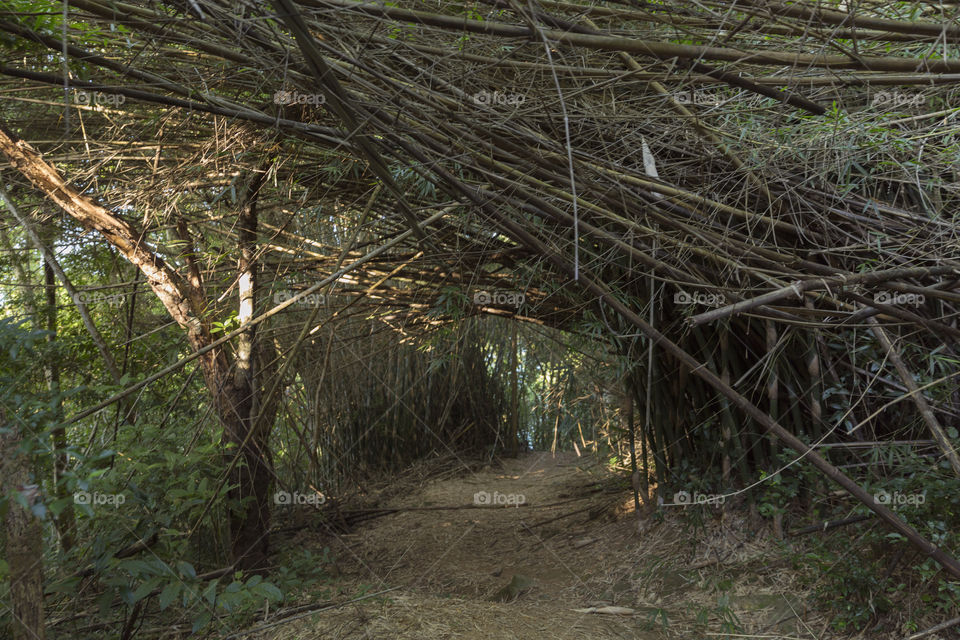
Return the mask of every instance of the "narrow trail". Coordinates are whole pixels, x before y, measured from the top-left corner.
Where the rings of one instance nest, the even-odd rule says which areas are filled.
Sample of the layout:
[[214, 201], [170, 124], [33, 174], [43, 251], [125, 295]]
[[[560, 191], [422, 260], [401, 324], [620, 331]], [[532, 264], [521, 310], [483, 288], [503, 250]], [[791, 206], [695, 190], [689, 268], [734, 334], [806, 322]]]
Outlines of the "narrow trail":
[[[411, 508], [473, 505], [476, 498], [490, 506], [449, 510], [404, 511], [362, 524], [352, 533], [321, 543], [309, 532], [286, 544], [329, 547], [336, 555], [341, 597], [396, 588], [389, 593], [286, 623], [253, 637], [275, 640], [297, 638], [515, 638], [519, 639], [714, 638], [724, 632], [755, 633], [768, 637], [821, 637], [822, 622], [808, 626], [793, 577], [769, 560], [770, 543], [754, 537], [747, 522], [710, 517], [694, 528], [676, 508], [643, 535], [637, 532], [632, 496], [625, 483], [590, 458], [537, 452], [474, 472], [425, 482], [421, 487], [386, 489], [377, 506]], [[619, 607], [616, 614], [581, 611], [604, 607]], [[803, 631], [815, 626], [817, 634]]]

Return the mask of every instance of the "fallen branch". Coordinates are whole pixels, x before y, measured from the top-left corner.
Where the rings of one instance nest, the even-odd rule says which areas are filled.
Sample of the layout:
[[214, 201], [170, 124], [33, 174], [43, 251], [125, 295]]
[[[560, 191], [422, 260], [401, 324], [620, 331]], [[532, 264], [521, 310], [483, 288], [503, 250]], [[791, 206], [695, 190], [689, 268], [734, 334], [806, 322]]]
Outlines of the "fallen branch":
[[935, 626], [923, 631], [912, 635], [904, 640], [917, 640], [960, 624], [960, 617], [957, 617], [950, 620], [948, 620]]
[[857, 516], [840, 520], [827, 520], [805, 527], [791, 531], [788, 535], [792, 537], [820, 531], [826, 531], [835, 528], [868, 520], [873, 518], [873, 514]]
[[310, 611], [305, 612], [301, 614], [291, 616], [235, 634], [226, 637], [225, 640], [231, 640], [262, 631], [266, 629], [281, 625], [316, 613], [341, 607], [356, 602], [371, 598], [399, 589], [401, 587], [397, 586], [389, 589], [366, 595], [342, 602], [328, 605], [324, 605]]
[[529, 528], [537, 527], [562, 519], [587, 511], [593, 508], [593, 506], [589, 506], [584, 508], [565, 513], [555, 517], [536, 523], [529, 525]]

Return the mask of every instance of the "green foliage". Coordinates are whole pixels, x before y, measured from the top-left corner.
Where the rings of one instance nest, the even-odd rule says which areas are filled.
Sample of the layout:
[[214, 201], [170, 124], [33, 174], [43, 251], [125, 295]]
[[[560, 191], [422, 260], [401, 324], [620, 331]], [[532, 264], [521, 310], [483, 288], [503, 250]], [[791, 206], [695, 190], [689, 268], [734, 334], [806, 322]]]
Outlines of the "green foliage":
[[[49, 463], [50, 435], [62, 422], [61, 402], [75, 394], [76, 390], [64, 393], [57, 389], [48, 389], [42, 377], [42, 364], [55, 350], [55, 346], [45, 341], [48, 332], [27, 330], [23, 322], [3, 317], [0, 321], [0, 404], [3, 408], [5, 420], [0, 425], [0, 431], [8, 432], [12, 427], [17, 430], [20, 441], [20, 453], [31, 458], [40, 470]], [[42, 500], [32, 506], [33, 513], [42, 519], [51, 511], [58, 514], [65, 506], [61, 503], [53, 504]], [[7, 500], [11, 499], [26, 508], [29, 502], [21, 492], [14, 491], [9, 495], [0, 495], [0, 514], [6, 514]]]
[[315, 598], [319, 596], [324, 597], [331, 595], [332, 591], [328, 586], [331, 581], [331, 575], [328, 569], [335, 566], [335, 558], [329, 547], [324, 547], [319, 554], [306, 547], [297, 547], [283, 552], [282, 551], [278, 569], [273, 577], [275, 582], [284, 592], [290, 600], [294, 600], [299, 595]]
[[318, 170], [323, 173], [325, 178], [329, 183], [334, 184], [338, 183], [341, 179], [348, 178], [354, 180], [359, 179], [364, 166], [361, 162], [346, 156], [336, 156]]
[[432, 317], [445, 317], [458, 319], [466, 316], [470, 307], [471, 300], [459, 287], [448, 285], [441, 288], [435, 302], [428, 311], [428, 315]]
[[222, 333], [227, 334], [239, 328], [241, 323], [236, 312], [233, 312], [228, 318], [223, 321], [215, 321], [211, 323], [211, 333], [213, 334]]
[[[4, 17], [42, 35], [63, 37], [63, 20], [62, 5], [43, 0], [10, 0], [4, 3]], [[74, 21], [68, 23], [68, 31], [71, 43], [88, 50], [103, 51], [115, 49], [118, 43], [125, 42], [128, 47], [133, 45], [127, 36], [130, 32], [128, 28], [118, 23], [103, 24], [97, 21]], [[61, 63], [59, 56], [55, 58], [48, 55], [50, 50], [44, 45], [32, 42], [28, 39], [12, 39], [5, 31], [0, 37], [0, 42], [7, 41], [7, 46], [11, 45], [38, 53], [36, 62], [43, 61], [59, 70]], [[90, 65], [71, 56], [68, 63], [74, 76], [81, 80], [89, 80], [91, 74]]]
[[655, 608], [647, 615], [644, 626], [647, 629], [652, 629], [657, 625], [659, 619], [659, 624], [662, 629], [667, 629], [669, 625], [667, 610], [660, 608]]
[[761, 471], [760, 476], [763, 481], [758, 507], [759, 512], [763, 517], [771, 518], [776, 515], [783, 515], [800, 493], [800, 488], [803, 481], [816, 482], [818, 471], [810, 465], [802, 461], [794, 463], [797, 459], [797, 453], [791, 449], [783, 449], [778, 456], [779, 467], [790, 465], [787, 469], [769, 476], [766, 471]]
[[[281, 602], [284, 598], [282, 593], [273, 583], [265, 581], [257, 574], [245, 580], [242, 572], [236, 572], [232, 581], [222, 586], [219, 579], [213, 580], [202, 588], [183, 588], [181, 592], [183, 606], [199, 612], [193, 620], [192, 632], [196, 633], [211, 628], [214, 618], [221, 615], [229, 615], [230, 628], [241, 627], [251, 622], [258, 611], [266, 604]], [[172, 600], [176, 595], [167, 597]]]
[[[229, 615], [230, 625], [249, 621], [266, 602], [274, 603], [283, 600], [281, 589], [257, 576], [234, 575], [232, 580], [199, 581], [194, 562], [217, 557], [216, 548], [204, 549], [197, 542], [220, 535], [202, 519], [208, 503], [214, 506], [204, 517], [221, 519], [227, 488], [218, 482], [223, 459], [216, 430], [205, 438], [184, 438], [184, 429], [171, 429], [152, 420], [146, 406], [139, 415], [145, 419], [121, 430], [113, 448], [99, 447], [88, 450], [71, 442], [65, 451], [70, 464], [58, 479], [64, 498], [58, 498], [50, 480], [37, 482], [44, 488], [41, 500], [33, 506], [35, 515], [46, 521], [72, 507], [76, 515], [76, 538], [84, 542], [69, 552], [61, 551], [52, 564], [52, 579], [46, 586], [46, 593], [68, 599], [76, 598], [82, 582], [75, 569], [88, 566], [97, 580], [96, 606], [104, 619], [115, 618], [118, 603], [126, 608], [153, 597], [163, 612], [176, 608], [179, 616], [189, 611], [196, 630], [209, 627], [217, 616]], [[110, 394], [119, 389], [114, 385], [97, 385], [65, 392], [47, 389], [42, 364], [59, 355], [61, 346], [46, 340], [49, 333], [24, 329], [23, 322], [0, 319], [0, 402], [5, 407], [7, 421], [0, 428], [16, 423], [22, 440], [21, 452], [30, 456], [36, 468], [44, 470], [42, 477], [48, 478], [51, 461], [50, 435], [62, 423], [63, 405], [85, 393]], [[149, 551], [125, 557], [119, 552], [137, 540], [150, 541]], [[10, 499], [26, 505], [23, 494], [0, 495], [0, 514], [7, 509]], [[9, 572], [6, 562], [0, 563], [0, 579]], [[177, 408], [159, 405], [164, 413]]]
[[[712, 617], [719, 620], [720, 624], [719, 629], [723, 633], [717, 637], [724, 638], [731, 638], [738, 637], [742, 634], [743, 628], [731, 605], [731, 591], [733, 584], [730, 579], [719, 580], [714, 586], [717, 593], [717, 601], [713, 607], [701, 609], [697, 616], [697, 622], [705, 626]], [[733, 634], [728, 636], [722, 634]]]
[[670, 508], [682, 508], [684, 517], [683, 522], [683, 532], [688, 535], [694, 535], [706, 531], [707, 520], [712, 514], [716, 514], [719, 508], [718, 504], [697, 503], [695, 499], [698, 495], [707, 496], [716, 496], [725, 494], [722, 474], [719, 469], [699, 470], [693, 462], [682, 459], [672, 470], [675, 478], [668, 487], [661, 488], [660, 495], [666, 503], [674, 503], [678, 493], [687, 492], [685, 498], [689, 498], [692, 502], [687, 506], [674, 506]]
[[[960, 610], [960, 582], [949, 579], [934, 560], [913, 554], [905, 538], [881, 526], [870, 526], [858, 536], [856, 546], [850, 546], [850, 530], [811, 540], [806, 551], [797, 553], [794, 560], [814, 589], [817, 606], [837, 613], [832, 622], [835, 630], [843, 632], [860, 631], [896, 609], [900, 600], [912, 600], [918, 592], [927, 610], [942, 615]], [[876, 496], [935, 546], [956, 557], [960, 551], [960, 505], [956, 502], [960, 481], [949, 468], [931, 467], [929, 462], [910, 451], [887, 447], [884, 453], [875, 450], [873, 457], [878, 467], [896, 468], [897, 474], [868, 484], [868, 491]], [[866, 514], [870, 510], [859, 504], [853, 514]], [[924, 611], [913, 612], [919, 619]], [[835, 517], [850, 516], [848, 512]]]
[[834, 613], [831, 625], [835, 630], [843, 632], [862, 630], [875, 616], [890, 611], [891, 601], [886, 594], [890, 583], [881, 579], [883, 568], [881, 563], [867, 561], [857, 553], [851, 555], [833, 550], [819, 540], [814, 543], [814, 550], [802, 555], [802, 564], [796, 566], [807, 571], [816, 571], [819, 578], [814, 589], [815, 598], [819, 606]]
[[411, 166], [394, 167], [391, 171], [392, 177], [399, 187], [406, 191], [412, 191], [418, 198], [436, 198], [436, 185], [431, 181], [423, 177], [422, 173], [417, 171]]

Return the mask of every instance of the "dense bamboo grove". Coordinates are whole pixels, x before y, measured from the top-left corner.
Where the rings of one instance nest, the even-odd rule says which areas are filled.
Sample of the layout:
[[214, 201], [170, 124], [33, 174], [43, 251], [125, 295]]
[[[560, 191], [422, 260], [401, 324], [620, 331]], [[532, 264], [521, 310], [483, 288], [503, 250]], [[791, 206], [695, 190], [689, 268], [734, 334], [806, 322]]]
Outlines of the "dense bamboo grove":
[[[433, 450], [444, 455], [516, 450], [517, 444], [506, 431], [507, 400], [496, 370], [487, 370], [487, 356], [475, 330], [466, 329], [461, 335], [437, 335], [424, 345], [401, 343], [388, 331], [372, 334], [369, 324], [338, 325], [336, 333], [312, 348], [303, 348], [294, 366], [303, 383], [296, 386], [298, 397], [288, 397], [290, 410], [299, 413], [287, 438], [280, 432], [277, 445], [294, 452], [295, 458], [287, 462], [289, 470], [301, 477], [291, 485], [305, 487], [304, 478], [315, 485], [337, 489], [345, 477], [400, 471]], [[508, 354], [496, 353], [501, 369]], [[297, 441], [301, 434], [309, 434], [309, 444]]]
[[[138, 403], [158, 380], [202, 410], [192, 417], [223, 430], [222, 489], [232, 506], [208, 499], [192, 529], [217, 530], [208, 519], [226, 509], [231, 523], [216, 535], [234, 565], [258, 572], [266, 566], [271, 487], [309, 486], [335, 493], [366, 474], [396, 470], [426, 455], [511, 454], [527, 447], [588, 449], [637, 461], [664, 491], [699, 476], [715, 492], [736, 492], [802, 459], [859, 501], [955, 579], [960, 573], [955, 554], [864, 490], [898, 466], [858, 466], [879, 450], [922, 460], [916, 476], [939, 481], [960, 476], [957, 320], [960, 286], [957, 7], [943, 3], [790, 3], [768, 2], [586, 3], [498, 0], [380, 4], [347, 0], [123, 3], [77, 0], [64, 5], [12, 0], [0, 4], [0, 101], [5, 279], [17, 283], [4, 298], [39, 328], [57, 329], [55, 306], [79, 328], [77, 341], [109, 390], [66, 401], [66, 426], [55, 434], [54, 467], [65, 473], [67, 444], [139, 423]], [[141, 353], [154, 331], [180, 346]], [[61, 537], [71, 535], [70, 508], [57, 524]], [[803, 491], [825, 494], [828, 485], [806, 482]], [[44, 271], [37, 246], [54, 253]], [[96, 267], [84, 271], [80, 256], [96, 256]], [[152, 366], [133, 368], [131, 349]]]

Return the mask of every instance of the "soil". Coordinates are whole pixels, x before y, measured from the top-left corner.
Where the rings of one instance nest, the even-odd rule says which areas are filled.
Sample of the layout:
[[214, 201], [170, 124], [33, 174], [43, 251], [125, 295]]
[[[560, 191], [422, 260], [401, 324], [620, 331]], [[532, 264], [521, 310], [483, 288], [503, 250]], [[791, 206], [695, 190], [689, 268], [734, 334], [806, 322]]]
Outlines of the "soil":
[[324, 597], [303, 593], [302, 604], [331, 601], [342, 603], [361, 596], [365, 599], [288, 619], [244, 637], [274, 640], [338, 638], [497, 639], [716, 638], [720, 637], [823, 638], [827, 620], [806, 610], [800, 587], [761, 520], [729, 508], [726, 512], [706, 507], [662, 507], [640, 534], [627, 472], [615, 474], [591, 458], [565, 453], [536, 452], [490, 465], [466, 464], [477, 470], [419, 481], [395, 482], [367, 495], [379, 507], [415, 508], [361, 523], [350, 533], [333, 537], [317, 529], [305, 529], [279, 543], [289, 557], [306, 548], [317, 554], [327, 546], [337, 559], [326, 568], [334, 576]]

